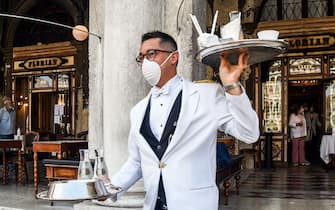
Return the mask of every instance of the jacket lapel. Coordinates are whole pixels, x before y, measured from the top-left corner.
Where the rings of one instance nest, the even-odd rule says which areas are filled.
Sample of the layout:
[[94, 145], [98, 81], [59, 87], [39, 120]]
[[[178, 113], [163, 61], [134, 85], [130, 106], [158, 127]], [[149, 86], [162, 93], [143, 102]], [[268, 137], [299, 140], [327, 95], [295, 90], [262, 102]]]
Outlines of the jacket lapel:
[[183, 87], [182, 102], [181, 109], [175, 132], [167, 149], [164, 154], [162, 159], [166, 158], [167, 156], [170, 152], [177, 144], [180, 140], [182, 136], [186, 131], [192, 120], [192, 118], [196, 109], [198, 105], [199, 95], [196, 90], [196, 89], [192, 88], [192, 82], [186, 80], [185, 79], [183, 83]]
[[140, 132], [140, 130], [144, 117], [147, 106], [149, 102], [150, 96], [150, 92], [145, 99], [141, 102], [140, 106], [135, 115], [136, 115], [133, 120], [134, 120], [134, 132], [136, 132], [136, 137], [137, 135], [139, 144], [143, 145], [143, 147], [150, 155], [155, 157], [158, 160], [157, 156], [155, 154], [148, 143], [145, 139]]

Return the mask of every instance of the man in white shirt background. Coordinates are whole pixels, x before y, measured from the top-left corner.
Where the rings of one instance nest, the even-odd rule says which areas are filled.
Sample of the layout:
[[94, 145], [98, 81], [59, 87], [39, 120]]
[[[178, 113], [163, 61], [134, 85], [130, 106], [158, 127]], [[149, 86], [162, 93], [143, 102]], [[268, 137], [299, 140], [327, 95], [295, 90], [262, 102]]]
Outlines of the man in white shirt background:
[[252, 108], [249, 100], [244, 90], [238, 81], [248, 62], [248, 56], [245, 52], [240, 54], [237, 65], [231, 65], [225, 57], [221, 55], [220, 78], [223, 86], [216, 84], [193, 83], [176, 74], [179, 55], [176, 42], [170, 35], [159, 31], [154, 31], [143, 35], [139, 54], [136, 59], [140, 66], [144, 77], [152, 87], [150, 93], [132, 109], [130, 115], [131, 125], [128, 144], [129, 156], [127, 161], [118, 172], [111, 177], [111, 184], [121, 187], [125, 191], [141, 178], [143, 178], [146, 193], [143, 210], [158, 210], [162, 209], [177, 210], [218, 210], [218, 190], [215, 183], [216, 165], [216, 137], [218, 129], [247, 143], [252, 143], [258, 140], [259, 134], [259, 126], [257, 114]]
[[12, 102], [10, 98], [6, 96], [3, 99], [4, 106], [0, 109], [0, 139], [13, 139], [14, 137], [15, 129], [16, 117], [16, 113], [12, 104]]

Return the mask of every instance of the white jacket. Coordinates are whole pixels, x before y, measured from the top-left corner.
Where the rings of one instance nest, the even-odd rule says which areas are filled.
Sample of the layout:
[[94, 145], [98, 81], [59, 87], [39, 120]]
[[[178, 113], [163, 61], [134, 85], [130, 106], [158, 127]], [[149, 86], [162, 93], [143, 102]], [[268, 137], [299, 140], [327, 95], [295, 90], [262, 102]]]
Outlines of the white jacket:
[[194, 83], [184, 80], [183, 84], [182, 105], [176, 129], [171, 141], [161, 161], [161, 168], [159, 167], [160, 162], [147, 142], [140, 133], [140, 128], [150, 96], [149, 95], [137, 104], [131, 111], [131, 125], [129, 137], [129, 158], [118, 173], [113, 176], [111, 180], [114, 185], [119, 186], [126, 190], [143, 177], [146, 194], [143, 210], [153, 210], [157, 199], [158, 187], [160, 172], [162, 174], [168, 209], [171, 210], [218, 210], [218, 191], [215, 180], [216, 174], [216, 138], [218, 128], [226, 132], [247, 143], [252, 143], [258, 140], [259, 134], [259, 124], [257, 115], [252, 108], [248, 98], [244, 93], [240, 96], [234, 96], [224, 93], [222, 87], [216, 84]]

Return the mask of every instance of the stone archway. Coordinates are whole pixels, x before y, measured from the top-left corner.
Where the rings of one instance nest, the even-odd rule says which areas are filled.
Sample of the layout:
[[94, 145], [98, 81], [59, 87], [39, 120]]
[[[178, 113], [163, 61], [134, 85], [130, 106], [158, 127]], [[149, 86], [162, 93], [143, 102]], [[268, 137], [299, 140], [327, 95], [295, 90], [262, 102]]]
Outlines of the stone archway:
[[[83, 24], [85, 20], [84, 19], [84, 13], [87, 8], [85, 8], [83, 1], [75, 0], [50, 0], [47, 2], [62, 8], [63, 8], [65, 13], [72, 19], [73, 25], [79, 24]], [[5, 48], [9, 48], [14, 46], [14, 41], [15, 35], [22, 20], [14, 19], [8, 19], [8, 25], [7, 32], [4, 36], [4, 40], [3, 42]], [[10, 11], [7, 13], [21, 15], [26, 15], [30, 13], [30, 11], [37, 7], [41, 4], [47, 1], [31, 0], [26, 0], [19, 2], [14, 11]], [[49, 11], [51, 15], [54, 11]], [[48, 12], [43, 13], [48, 15]]]

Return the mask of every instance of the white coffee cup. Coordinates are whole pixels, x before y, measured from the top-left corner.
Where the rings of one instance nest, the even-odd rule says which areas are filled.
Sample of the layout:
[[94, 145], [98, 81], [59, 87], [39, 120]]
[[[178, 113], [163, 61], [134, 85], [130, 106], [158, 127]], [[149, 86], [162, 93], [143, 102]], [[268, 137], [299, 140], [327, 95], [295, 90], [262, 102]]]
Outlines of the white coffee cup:
[[258, 39], [271, 40], [277, 40], [279, 35], [279, 31], [273, 30], [262, 30], [264, 31], [260, 31], [257, 33]]

